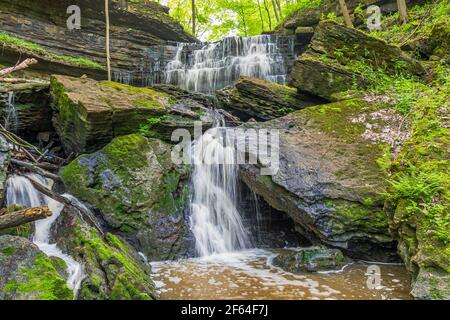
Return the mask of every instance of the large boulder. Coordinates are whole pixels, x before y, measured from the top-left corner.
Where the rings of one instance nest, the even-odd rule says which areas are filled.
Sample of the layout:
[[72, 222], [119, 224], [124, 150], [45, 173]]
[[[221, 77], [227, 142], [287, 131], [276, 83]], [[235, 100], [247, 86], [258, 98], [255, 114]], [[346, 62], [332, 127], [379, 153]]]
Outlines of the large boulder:
[[290, 75], [290, 85], [303, 91], [332, 101], [335, 94], [352, 89], [356, 85], [363, 87], [369, 83], [353, 66], [358, 62], [363, 63], [373, 68], [381, 68], [390, 73], [402, 72], [415, 75], [421, 75], [425, 72], [421, 64], [404, 53], [397, 47], [388, 44], [384, 41], [370, 36], [358, 30], [349, 28], [330, 21], [325, 21], [318, 25], [307, 51], [298, 58]]
[[396, 260], [395, 244], [389, 232], [388, 218], [383, 209], [384, 199], [382, 193], [385, 189], [387, 176], [382, 168], [390, 156], [389, 150], [397, 145], [403, 136], [393, 138], [402, 118], [385, 104], [356, 99], [307, 108], [290, 114], [284, 117], [263, 123], [245, 124], [247, 128], [279, 129], [279, 146], [274, 146], [279, 152], [279, 171], [272, 176], [261, 175], [259, 165], [244, 165], [240, 173], [243, 180], [254, 192], [261, 196], [273, 207], [288, 214], [295, 221], [297, 231], [313, 241], [340, 248], [353, 257], [392, 261]]
[[170, 140], [173, 129], [180, 128], [192, 129], [195, 121], [201, 120], [207, 125], [213, 123], [209, 111], [196, 101], [175, 98], [169, 94], [145, 88], [140, 88], [107, 81], [97, 81], [86, 78], [76, 78], [64, 76], [53, 76], [51, 80], [51, 92], [55, 109], [53, 123], [67, 153], [73, 152], [76, 154], [96, 151], [111, 141], [114, 137], [137, 132], [146, 127], [149, 135]]
[[7, 119], [8, 111], [15, 113], [10, 115], [10, 117], [15, 116], [15, 119], [10, 119], [10, 130], [29, 140], [35, 140], [38, 133], [53, 131], [52, 118], [52, 111], [50, 107], [50, 103], [49, 82], [41, 83], [29, 83], [5, 84], [0, 87], [0, 116]]
[[171, 146], [159, 140], [146, 137], [136, 134], [116, 138], [100, 151], [89, 155], [83, 155], [61, 170], [60, 174], [68, 191], [79, 199], [87, 203], [97, 210], [112, 230], [119, 232], [132, 242], [152, 260], [177, 258], [186, 252], [185, 240], [188, 230], [182, 215], [188, 195], [188, 190], [185, 181], [189, 172], [183, 167], [175, 166], [171, 160]]
[[73, 291], [67, 287], [66, 280], [60, 275], [61, 263], [65, 269], [64, 262], [58, 259], [47, 257], [35, 244], [24, 238], [5, 235], [0, 237], [0, 300], [73, 300]]
[[251, 118], [261, 121], [269, 120], [286, 115], [286, 114], [322, 102], [318, 99], [315, 99], [304, 94], [298, 93], [296, 89], [275, 83], [255, 78], [245, 77], [241, 77], [233, 86], [217, 91], [217, 97], [220, 102], [223, 109], [229, 110], [243, 120], [248, 120]]
[[281, 249], [276, 251], [277, 256], [273, 260], [273, 264], [278, 267], [279, 267], [288, 272], [294, 273], [323, 271], [334, 270], [339, 270], [345, 265], [346, 259], [340, 250], [336, 249], [331, 249], [324, 247], [309, 247], [305, 248], [301, 248]]
[[82, 220], [79, 213], [71, 207], [66, 207], [55, 223], [52, 232], [52, 241], [56, 242], [61, 249], [83, 265], [84, 276], [77, 295], [77, 299], [82, 300], [149, 300], [154, 298], [154, 285], [151, 279], [151, 268], [127, 242], [108, 232], [102, 237], [97, 230]]

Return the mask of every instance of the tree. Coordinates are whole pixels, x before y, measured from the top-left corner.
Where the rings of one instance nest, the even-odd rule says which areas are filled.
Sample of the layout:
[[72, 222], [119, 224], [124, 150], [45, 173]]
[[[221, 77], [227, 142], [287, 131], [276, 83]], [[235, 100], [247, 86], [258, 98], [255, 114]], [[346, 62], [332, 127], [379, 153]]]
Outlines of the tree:
[[406, 24], [408, 20], [407, 8], [406, 1], [404, 0], [397, 0], [397, 4], [399, 12], [399, 20], [401, 24]]
[[269, 30], [272, 30], [272, 22], [269, 9], [268, 7], [267, 0], [263, 0], [264, 6], [268, 17], [269, 25]]
[[277, 7], [275, 3], [275, 0], [272, 0], [273, 11], [274, 11], [277, 22], [281, 21], [280, 20], [279, 13], [278, 15]]
[[107, 64], [108, 80], [110, 81], [112, 80], [111, 73], [110, 44], [110, 26], [109, 7], [109, 0], [105, 0], [105, 9], [106, 29], [106, 56]]
[[196, 5], [195, 0], [192, 0], [192, 33], [195, 37], [196, 35]]
[[255, 0], [257, 1], [258, 9], [260, 17], [261, 25], [262, 32], [266, 31], [265, 30], [265, 27], [264, 20], [261, 7], [260, 0]]
[[343, 14], [344, 20], [347, 27], [353, 28], [353, 25], [345, 0], [339, 0], [339, 2], [342, 14]]

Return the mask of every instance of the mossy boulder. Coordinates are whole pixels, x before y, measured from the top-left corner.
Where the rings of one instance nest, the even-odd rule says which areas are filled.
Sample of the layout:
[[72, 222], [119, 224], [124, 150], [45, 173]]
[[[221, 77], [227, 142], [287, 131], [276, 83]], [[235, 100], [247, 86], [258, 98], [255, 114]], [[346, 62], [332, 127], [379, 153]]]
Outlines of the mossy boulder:
[[274, 265], [281, 268], [286, 271], [291, 273], [312, 272], [334, 270], [340, 269], [346, 264], [346, 259], [340, 250], [336, 249], [331, 249], [324, 247], [310, 247], [308, 248], [303, 248], [281, 249], [276, 251], [277, 255], [273, 260]]
[[294, 65], [290, 77], [290, 86], [297, 88], [301, 91], [331, 100], [335, 94], [352, 89], [356, 86], [362, 88], [370, 83], [359, 73], [355, 67], [358, 63], [364, 63], [375, 69], [380, 68], [391, 74], [401, 72], [414, 75], [424, 75], [424, 69], [421, 64], [404, 53], [400, 48], [393, 46], [382, 40], [372, 37], [361, 31], [343, 26], [331, 21], [324, 21], [318, 25], [307, 51], [300, 56]]
[[146, 88], [140, 88], [107, 81], [97, 81], [86, 78], [76, 78], [64, 76], [52, 76], [51, 81], [51, 91], [54, 110], [54, 126], [61, 139], [63, 145], [67, 153], [73, 152], [77, 154], [96, 151], [111, 141], [114, 137], [137, 132], [150, 123], [152, 127], [148, 131], [152, 136], [166, 139], [170, 141], [172, 131], [177, 128], [193, 128], [195, 120], [202, 120], [207, 124], [212, 122], [206, 109], [199, 104], [188, 105], [165, 93]]
[[38, 247], [28, 240], [24, 238], [6, 235], [0, 237], [0, 300], [73, 300], [73, 291], [67, 286], [66, 281], [59, 273], [60, 268], [56, 262], [40, 251]]
[[384, 192], [387, 186], [387, 175], [382, 168], [383, 161], [390, 157], [391, 141], [392, 133], [396, 132], [402, 118], [386, 104], [356, 99], [306, 108], [283, 117], [263, 123], [245, 125], [246, 128], [279, 129], [279, 158], [279, 170], [272, 176], [261, 175], [260, 165], [244, 165], [240, 172], [243, 180], [254, 192], [261, 196], [273, 207], [288, 214], [296, 224], [296, 230], [314, 242], [319, 242], [340, 248], [349, 255], [354, 257], [396, 262], [395, 244], [390, 234], [388, 217], [384, 211]]
[[218, 99], [221, 103], [222, 108], [230, 111], [243, 120], [248, 120], [251, 118], [262, 121], [270, 120], [321, 102], [320, 99], [316, 99], [304, 94], [298, 93], [296, 89], [275, 83], [255, 78], [246, 77], [242, 77], [233, 86], [222, 89], [217, 92]]
[[154, 298], [154, 285], [151, 279], [151, 271], [150, 266], [144, 263], [134, 248], [118, 236], [108, 233], [103, 236], [94, 228], [81, 219], [79, 213], [75, 209], [66, 207], [55, 223], [52, 232], [52, 237], [59, 247], [83, 265], [84, 276], [76, 299], [83, 300], [149, 300]]
[[171, 154], [172, 146], [159, 140], [145, 137], [138, 134], [116, 137], [112, 142], [99, 151], [93, 154], [80, 156], [66, 167], [62, 169], [60, 173], [68, 192], [95, 208], [110, 227], [136, 243], [140, 249], [151, 259], [168, 259], [177, 257], [185, 252], [184, 239], [187, 229], [183, 216], [183, 212], [188, 196], [188, 190], [185, 184], [188, 173], [186, 168], [174, 165], [171, 160]]

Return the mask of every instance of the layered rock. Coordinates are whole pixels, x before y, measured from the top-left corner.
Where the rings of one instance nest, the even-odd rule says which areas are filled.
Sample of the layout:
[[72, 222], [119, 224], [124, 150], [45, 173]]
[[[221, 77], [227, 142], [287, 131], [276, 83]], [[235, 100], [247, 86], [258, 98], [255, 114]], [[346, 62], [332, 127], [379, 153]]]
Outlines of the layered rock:
[[255, 78], [241, 77], [232, 87], [228, 87], [217, 92], [217, 97], [223, 109], [229, 110], [244, 121], [254, 118], [259, 121], [264, 121], [269, 120], [286, 115], [286, 114], [313, 105], [318, 104], [322, 101], [309, 96], [305, 94], [298, 93], [296, 89], [275, 83]]
[[[24, 0], [19, 2], [14, 0], [1, 0], [0, 5], [3, 10], [0, 14], [1, 28], [6, 33], [32, 42], [42, 47], [46, 52], [62, 56], [81, 57], [105, 65], [105, 26], [104, 3], [96, 1], [80, 0], [75, 1], [67, 0], [55, 1], [47, 0], [38, 2], [31, 0]], [[111, 49], [112, 65], [115, 72], [132, 71], [131, 82], [143, 85], [146, 81], [147, 75], [145, 71], [148, 57], [147, 50], [149, 46], [163, 44], [167, 41], [191, 42], [196, 41], [184, 31], [179, 23], [174, 21], [168, 14], [168, 9], [153, 1], [141, 2], [130, 2], [128, 8], [120, 8], [119, 1], [113, 0], [110, 7], [111, 33]], [[33, 67], [48, 73], [60, 73], [72, 75], [78, 75], [86, 74], [91, 76], [106, 77], [104, 70], [100, 73], [85, 68], [77, 69], [73, 67], [74, 63], [47, 64], [48, 54], [40, 54], [41, 62]], [[77, 5], [81, 11], [81, 28], [70, 30], [67, 26], [67, 21], [70, 16], [67, 12], [68, 6]], [[17, 51], [2, 57], [9, 64], [14, 64], [19, 57]], [[63, 68], [67, 64], [72, 68]], [[17, 49], [24, 51], [22, 47]]]
[[64, 262], [59, 259], [47, 257], [35, 244], [24, 238], [6, 235], [0, 237], [0, 300], [73, 300], [73, 291], [67, 287], [66, 282], [62, 275], [66, 267]]
[[369, 36], [359, 30], [347, 28], [334, 22], [326, 21], [318, 25], [307, 51], [298, 58], [290, 75], [290, 86], [297, 88], [301, 91], [321, 97], [332, 101], [334, 95], [357, 87], [362, 89], [369, 84], [369, 80], [365, 78], [355, 67], [356, 63], [364, 64], [375, 69], [382, 68], [388, 73], [404, 72], [409, 74], [422, 75], [424, 70], [420, 63], [406, 55], [397, 47], [388, 44], [382, 40]]
[[55, 113], [53, 121], [56, 130], [67, 153], [73, 152], [77, 154], [96, 151], [111, 141], [114, 137], [137, 132], [144, 129], [148, 135], [165, 139], [170, 141], [173, 130], [179, 128], [193, 129], [195, 121], [203, 121], [205, 127], [211, 124], [213, 120], [209, 111], [197, 102], [186, 99], [177, 99], [165, 93], [145, 88], [139, 88], [106, 81], [97, 81], [85, 78], [76, 78], [64, 76], [53, 76], [51, 80], [51, 91]]
[[387, 105], [359, 100], [350, 100], [341, 102], [308, 108], [268, 122], [255, 124], [248, 123], [245, 127], [279, 129], [280, 142], [278, 150], [280, 155], [279, 171], [274, 176], [262, 176], [257, 165], [246, 165], [241, 170], [241, 177], [251, 190], [261, 196], [273, 207], [288, 214], [296, 224], [297, 231], [313, 241], [341, 248], [350, 256], [387, 261], [395, 260], [395, 244], [389, 232], [389, 220], [383, 209], [384, 201], [382, 194], [386, 187], [386, 175], [380, 167], [393, 144], [392, 135], [396, 130], [401, 120]]
[[340, 250], [336, 249], [331, 249], [324, 247], [306, 247], [308, 248], [303, 248], [281, 249], [276, 251], [277, 255], [273, 260], [273, 264], [278, 267], [279, 267], [288, 272], [295, 273], [324, 271], [333, 270], [337, 270], [342, 268], [346, 262], [346, 259]]
[[188, 231], [183, 216], [183, 211], [188, 195], [188, 189], [184, 183], [187, 177], [187, 171], [182, 167], [175, 166], [171, 160], [171, 146], [157, 139], [146, 138], [137, 134], [117, 137], [109, 144], [101, 150], [91, 155], [83, 155], [61, 170], [60, 174], [69, 192], [81, 200], [93, 206], [112, 229], [120, 233], [133, 243], [152, 260], [165, 259], [171, 259], [182, 255], [187, 251], [186, 239]]
[[49, 83], [23, 83], [19, 84], [4, 85], [0, 87], [0, 114], [3, 118], [7, 118], [9, 95], [12, 95], [13, 108], [16, 116], [16, 127], [10, 129], [17, 134], [30, 140], [35, 140], [38, 133], [53, 131], [52, 118], [52, 111], [50, 107]]
[[151, 268], [139, 256], [135, 249], [119, 237], [107, 232], [104, 237], [100, 236], [96, 230], [81, 219], [79, 213], [72, 208], [66, 207], [53, 226], [52, 235], [53, 239], [63, 251], [70, 254], [74, 259], [83, 264], [83, 271], [85, 276], [81, 283], [77, 297], [80, 300], [148, 300], [154, 298], [154, 285], [151, 279]]

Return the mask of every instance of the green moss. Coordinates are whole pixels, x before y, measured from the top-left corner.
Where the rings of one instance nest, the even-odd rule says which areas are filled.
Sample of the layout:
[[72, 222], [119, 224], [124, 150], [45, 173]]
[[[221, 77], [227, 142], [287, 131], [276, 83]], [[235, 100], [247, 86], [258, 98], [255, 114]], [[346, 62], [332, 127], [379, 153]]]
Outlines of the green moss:
[[4, 45], [27, 50], [33, 53], [44, 57], [53, 60], [61, 62], [67, 62], [72, 65], [76, 65], [82, 67], [96, 69], [103, 69], [104, 67], [98, 63], [85, 58], [78, 57], [64, 56], [58, 55], [51, 53], [46, 50], [41, 46], [32, 42], [15, 37], [11, 36], [4, 32], [0, 32], [0, 42]]
[[2, 252], [5, 256], [12, 256], [16, 251], [17, 250], [13, 247], [7, 247], [3, 249]]
[[73, 291], [67, 287], [66, 281], [60, 277], [57, 271], [49, 258], [44, 253], [38, 253], [33, 261], [33, 265], [31, 268], [21, 267], [20, 271], [24, 278], [24, 282], [10, 281], [5, 286], [5, 291], [26, 294], [31, 294], [36, 295], [37, 299], [48, 300], [73, 300]]

